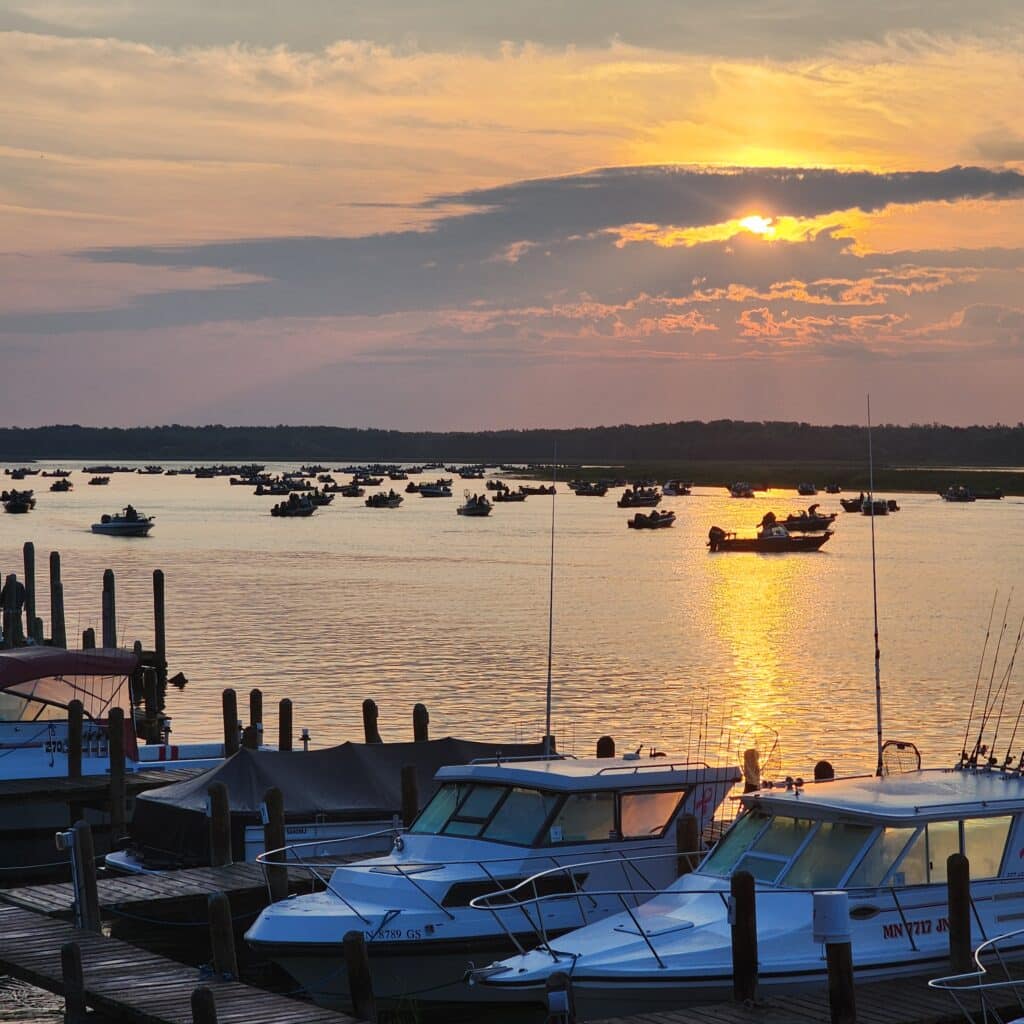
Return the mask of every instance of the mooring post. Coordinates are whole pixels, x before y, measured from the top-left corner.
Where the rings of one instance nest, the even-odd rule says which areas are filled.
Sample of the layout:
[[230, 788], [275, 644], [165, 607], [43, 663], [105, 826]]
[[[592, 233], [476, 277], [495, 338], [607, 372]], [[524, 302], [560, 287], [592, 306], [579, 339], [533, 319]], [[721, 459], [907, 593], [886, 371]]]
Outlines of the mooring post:
[[29, 541], [23, 544], [26, 626], [26, 631], [29, 636], [35, 638], [36, 598], [35, 553], [33, 542]]
[[695, 815], [686, 813], [679, 816], [676, 821], [677, 874], [681, 876], [695, 870], [699, 858], [700, 838], [698, 821]]
[[293, 740], [293, 708], [291, 699], [285, 698], [279, 702], [279, 731], [278, 750], [283, 751], [291, 751]]
[[418, 788], [415, 765], [406, 765], [401, 768], [401, 797], [402, 819], [404, 827], [408, 829], [412, 824], [418, 814], [419, 806]]
[[230, 811], [228, 789], [224, 783], [213, 783], [207, 790], [208, 810], [210, 821], [210, 863], [213, 868], [233, 864], [232, 853]]
[[357, 1019], [373, 1023], [377, 1022], [377, 1011], [367, 950], [363, 932], [354, 930], [346, 933], [343, 939], [343, 955], [348, 977], [350, 995], [354, 1014]]
[[217, 1014], [215, 1000], [212, 990], [203, 984], [193, 990], [191, 997], [192, 1024], [217, 1024]]
[[35, 616], [32, 622], [32, 627], [31, 631], [33, 639], [37, 645], [43, 645], [45, 640], [44, 625], [43, 619], [39, 616]]
[[364, 732], [364, 739], [367, 744], [374, 743], [381, 743], [382, 741], [378, 728], [378, 720], [379, 712], [376, 703], [371, 699], [365, 699], [362, 705], [362, 712]]
[[99, 933], [101, 929], [97, 886], [95, 854], [91, 828], [87, 822], [80, 820], [72, 828], [72, 848], [73, 872], [75, 891], [75, 910], [76, 926], [82, 929]]
[[82, 648], [87, 650], [96, 648], [96, 638], [95, 631], [91, 626], [82, 632]]
[[259, 747], [259, 733], [255, 726], [245, 726], [242, 732], [242, 746], [251, 750], [257, 750]]
[[413, 712], [413, 724], [414, 740], [417, 742], [423, 742], [429, 740], [429, 712], [425, 704], [421, 703], [417, 703], [414, 707]]
[[224, 758], [230, 757], [239, 750], [239, 728], [237, 706], [237, 696], [235, 690], [227, 687], [222, 694], [222, 710], [224, 734]]
[[[272, 851], [280, 851], [286, 846], [285, 820], [283, 794], [279, 788], [273, 786], [264, 793], [264, 847], [268, 854]], [[266, 866], [266, 874], [271, 901], [276, 902], [287, 899], [289, 892], [288, 868], [286, 864], [287, 854], [279, 853], [272, 857], [268, 856]]]
[[836, 890], [813, 893], [813, 908], [812, 937], [815, 942], [825, 944], [831, 1024], [856, 1024], [856, 1011], [848, 892]]
[[65, 625], [63, 587], [61, 579], [61, 563], [59, 551], [52, 551], [49, 556], [50, 572], [51, 639], [52, 646], [65, 648], [67, 644]]
[[616, 749], [614, 738], [610, 736], [605, 735], [598, 738], [596, 745], [596, 756], [599, 758], [614, 758]]
[[749, 872], [741, 870], [731, 874], [729, 914], [731, 928], [734, 998], [739, 1002], [756, 1001], [758, 966], [755, 885], [753, 876]]
[[64, 1024], [86, 1024], [87, 1018], [84, 979], [80, 947], [77, 942], [67, 942], [61, 946], [61, 956], [62, 982], [65, 1000]]
[[124, 710], [118, 706], [110, 710], [108, 720], [108, 741], [110, 772], [110, 811], [111, 843], [112, 849], [119, 849], [118, 844], [127, 835], [126, 818], [126, 774], [125, 755], [126, 739], [125, 732], [126, 728]]
[[257, 748], [262, 740], [263, 726], [263, 697], [262, 692], [259, 688], [254, 688], [250, 691], [249, 698], [249, 724], [253, 728], [257, 735]]
[[225, 979], [238, 980], [238, 969], [234, 941], [234, 933], [231, 908], [228, 898], [222, 891], [208, 896], [208, 909], [212, 960], [215, 973]]
[[158, 672], [163, 680], [166, 680], [167, 665], [166, 658], [165, 601], [165, 583], [163, 571], [157, 568], [153, 573], [153, 596], [155, 636], [155, 652]]
[[112, 569], [106, 569], [103, 575], [103, 609], [102, 632], [102, 648], [113, 648], [117, 647], [115, 579]]
[[947, 857], [947, 881], [950, 967], [953, 974], [964, 974], [973, 970], [973, 959], [971, 931], [970, 865], [968, 857], [955, 852]]
[[80, 778], [82, 774], [83, 730], [84, 708], [83, 703], [77, 699], [68, 702], [68, 778]]
[[551, 1024], [575, 1024], [576, 1019], [571, 986], [571, 981], [568, 974], [563, 971], [556, 971], [546, 979], [545, 987], [547, 1010], [547, 1021]]

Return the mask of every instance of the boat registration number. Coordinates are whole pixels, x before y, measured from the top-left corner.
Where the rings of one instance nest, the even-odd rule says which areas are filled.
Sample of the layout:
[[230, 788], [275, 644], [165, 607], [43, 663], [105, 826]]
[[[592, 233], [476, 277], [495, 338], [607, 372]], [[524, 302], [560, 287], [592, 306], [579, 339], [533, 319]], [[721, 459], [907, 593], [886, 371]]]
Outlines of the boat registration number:
[[935, 920], [927, 919], [923, 920], [891, 923], [882, 925], [883, 936], [885, 940], [947, 932], [949, 928], [948, 918], [941, 917]]
[[364, 930], [364, 937], [367, 942], [374, 941], [389, 941], [418, 940], [422, 938], [422, 934], [421, 929], [384, 929], [374, 932]]

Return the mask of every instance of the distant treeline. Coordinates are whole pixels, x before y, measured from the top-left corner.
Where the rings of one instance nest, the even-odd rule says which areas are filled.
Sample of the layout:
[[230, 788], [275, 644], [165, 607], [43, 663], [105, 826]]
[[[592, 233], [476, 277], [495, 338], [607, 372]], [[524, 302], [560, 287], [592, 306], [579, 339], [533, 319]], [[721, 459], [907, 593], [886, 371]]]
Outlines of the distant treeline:
[[[220, 425], [105, 428], [59, 425], [34, 428], [0, 428], [0, 460], [61, 459], [238, 461], [295, 460], [513, 462], [550, 462], [555, 449], [560, 463], [601, 463], [616, 464], [718, 460], [864, 464], [867, 454], [867, 435], [864, 426], [817, 426], [805, 423], [719, 420], [580, 428], [454, 432], [410, 432], [318, 426], [233, 427]], [[873, 430], [874, 457], [878, 466], [1024, 466], [1024, 423], [1011, 426], [881, 425]]]

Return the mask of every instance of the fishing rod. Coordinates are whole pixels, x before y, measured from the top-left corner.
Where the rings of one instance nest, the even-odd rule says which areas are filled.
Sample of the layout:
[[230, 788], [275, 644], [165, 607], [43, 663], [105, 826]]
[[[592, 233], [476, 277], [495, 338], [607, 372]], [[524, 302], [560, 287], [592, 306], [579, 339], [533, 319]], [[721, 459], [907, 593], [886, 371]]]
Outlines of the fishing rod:
[[1002, 640], [1008, 625], [1008, 612], [1012, 595], [1012, 588], [1004, 611], [1003, 622], [997, 642], [984, 704], [984, 711], [979, 728], [979, 732], [971, 758], [971, 763], [976, 766], [978, 758], [982, 750], [982, 739], [992, 708], [990, 704], [993, 684], [995, 677]]
[[[1015, 643], [1001, 684], [1002, 696], [999, 713], [996, 720], [996, 724], [992, 739], [989, 745], [990, 751], [994, 754], [1000, 730], [1015, 660], [1024, 636], [1024, 618], [1022, 618]], [[995, 758], [991, 757], [990, 763], [995, 763]]]
[[883, 771], [883, 754], [882, 695], [880, 675], [880, 658], [877, 587], [875, 518], [872, 436], [871, 429], [870, 395], [867, 395], [867, 421], [869, 456], [869, 505], [871, 512], [871, 550], [874, 644], [874, 660], [876, 707], [876, 740], [877, 752], [876, 775], [881, 778]]
[[980, 660], [969, 714], [962, 743], [961, 765], [966, 764], [968, 757], [966, 750], [967, 741], [973, 719], [984, 660], [990, 636], [991, 626], [998, 595], [998, 587], [994, 594]]
[[546, 709], [544, 743], [544, 755], [549, 756], [552, 752], [551, 720], [552, 712], [552, 673], [553, 651], [553, 614], [555, 535], [555, 486], [557, 479], [557, 442], [553, 450], [550, 543], [549, 576], [549, 620], [547, 666]]
[[[1015, 721], [1014, 727], [1007, 748], [1002, 767], [1005, 768], [1012, 763], [1012, 758], [1011, 753], [1022, 716], [1024, 713], [1024, 699], [1022, 699]], [[1022, 617], [1021, 624], [1018, 632], [1018, 636], [1008, 670], [1008, 674], [1012, 673], [1016, 657], [1020, 649], [1024, 635], [1024, 617]]]

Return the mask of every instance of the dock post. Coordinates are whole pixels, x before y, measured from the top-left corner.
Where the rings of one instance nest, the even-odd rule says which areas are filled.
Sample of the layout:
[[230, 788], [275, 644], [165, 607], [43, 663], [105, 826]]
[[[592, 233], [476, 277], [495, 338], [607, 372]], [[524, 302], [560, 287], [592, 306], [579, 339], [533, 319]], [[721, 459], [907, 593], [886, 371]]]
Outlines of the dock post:
[[228, 866], [233, 863], [232, 855], [231, 831], [229, 797], [227, 787], [224, 783], [216, 782], [207, 789], [208, 803], [208, 812], [210, 819], [210, 863], [212, 867]]
[[43, 619], [38, 616], [34, 616], [32, 623], [31, 634], [33, 639], [37, 645], [43, 645], [45, 640], [44, 625]]
[[64, 1024], [86, 1024], [87, 1014], [81, 952], [77, 942], [66, 942], [61, 948], [62, 983], [65, 1000]]
[[413, 715], [413, 724], [414, 740], [417, 742], [423, 742], [429, 740], [429, 712], [425, 704], [421, 703], [414, 704]]
[[383, 743], [378, 728], [378, 720], [379, 712], [376, 703], [371, 699], [365, 699], [362, 705], [362, 712], [364, 731], [364, 740], [366, 744], [377, 743]]
[[616, 749], [614, 738], [607, 735], [598, 738], [596, 746], [596, 756], [599, 758], [614, 758]]
[[414, 765], [404, 765], [401, 769], [401, 804], [403, 825], [407, 829], [411, 826], [419, 811], [419, 802], [416, 769]]
[[[283, 794], [279, 788], [273, 786], [264, 793], [264, 848], [267, 853], [282, 850], [286, 844], [285, 820]], [[286, 864], [287, 854], [282, 853], [275, 855], [272, 860], [268, 855], [266, 863], [266, 876], [272, 903], [287, 899], [289, 893], [288, 869]]]
[[732, 873], [730, 886], [729, 915], [731, 930], [734, 998], [740, 1002], [756, 1001], [758, 968], [755, 885], [753, 876], [749, 872], [740, 870]]
[[110, 774], [110, 806], [111, 848], [118, 849], [117, 845], [127, 834], [126, 820], [125, 741], [125, 716], [122, 708], [116, 707], [110, 710], [108, 718], [108, 739]]
[[261, 690], [257, 688], [253, 688], [250, 692], [249, 697], [249, 723], [256, 735], [256, 745], [257, 749], [261, 745], [263, 730], [263, 695]]
[[279, 729], [278, 750], [291, 752], [293, 739], [293, 707], [290, 699], [284, 698], [279, 703]]
[[26, 541], [23, 547], [25, 598], [26, 626], [26, 635], [35, 638], [36, 598], [35, 553], [33, 541]]
[[96, 861], [91, 826], [81, 819], [72, 826], [72, 871], [75, 894], [75, 922], [77, 927], [99, 933], [101, 929], [96, 874]]
[[815, 943], [824, 944], [827, 964], [829, 1003], [831, 1024], [857, 1024], [848, 893], [840, 890], [814, 892], [813, 899], [812, 936]]
[[681, 876], [695, 870], [699, 856], [696, 852], [700, 847], [699, 825], [695, 815], [687, 813], [679, 816], [676, 821], [677, 874]]
[[259, 750], [259, 733], [255, 726], [250, 725], [245, 727], [242, 732], [242, 746], [247, 749], [254, 750]]
[[112, 569], [106, 569], [103, 575], [103, 605], [102, 630], [101, 635], [103, 648], [113, 648], [117, 647], [116, 634], [116, 613], [115, 578]]
[[192, 1024], [217, 1024], [217, 1016], [215, 1000], [212, 990], [203, 984], [193, 990], [191, 997]]
[[83, 703], [76, 699], [69, 702], [68, 707], [68, 778], [80, 778], [82, 774], [83, 728], [84, 708]]
[[238, 971], [231, 908], [228, 898], [222, 891], [208, 896], [208, 910], [213, 967], [216, 974], [230, 980], [238, 980]]
[[59, 551], [52, 551], [49, 556], [50, 572], [51, 639], [52, 646], [66, 648], [67, 644], [65, 625], [63, 587], [61, 579], [61, 564]]
[[91, 626], [82, 632], [82, 650], [95, 649], [96, 645], [96, 640], [95, 631]]
[[947, 879], [950, 967], [953, 974], [962, 974], [970, 972], [973, 968], [973, 957], [971, 935], [970, 865], [967, 857], [959, 853], [953, 853], [947, 859]]
[[576, 1019], [572, 996], [571, 981], [568, 974], [563, 971], [556, 971], [546, 979], [545, 988], [547, 1011], [547, 1021], [551, 1024], [575, 1024]]
[[222, 710], [224, 733], [224, 755], [227, 759], [239, 750], [239, 737], [237, 703], [237, 696], [235, 690], [227, 687], [222, 694]]
[[153, 597], [155, 636], [155, 652], [158, 672], [162, 680], [166, 681], [167, 666], [166, 657], [165, 602], [164, 575], [161, 569], [156, 569], [153, 573]]
[[343, 955], [348, 977], [349, 987], [354, 1016], [359, 1020], [367, 1021], [373, 1024], [377, 1021], [377, 1011], [367, 950], [363, 932], [354, 930], [346, 933], [343, 939]]

